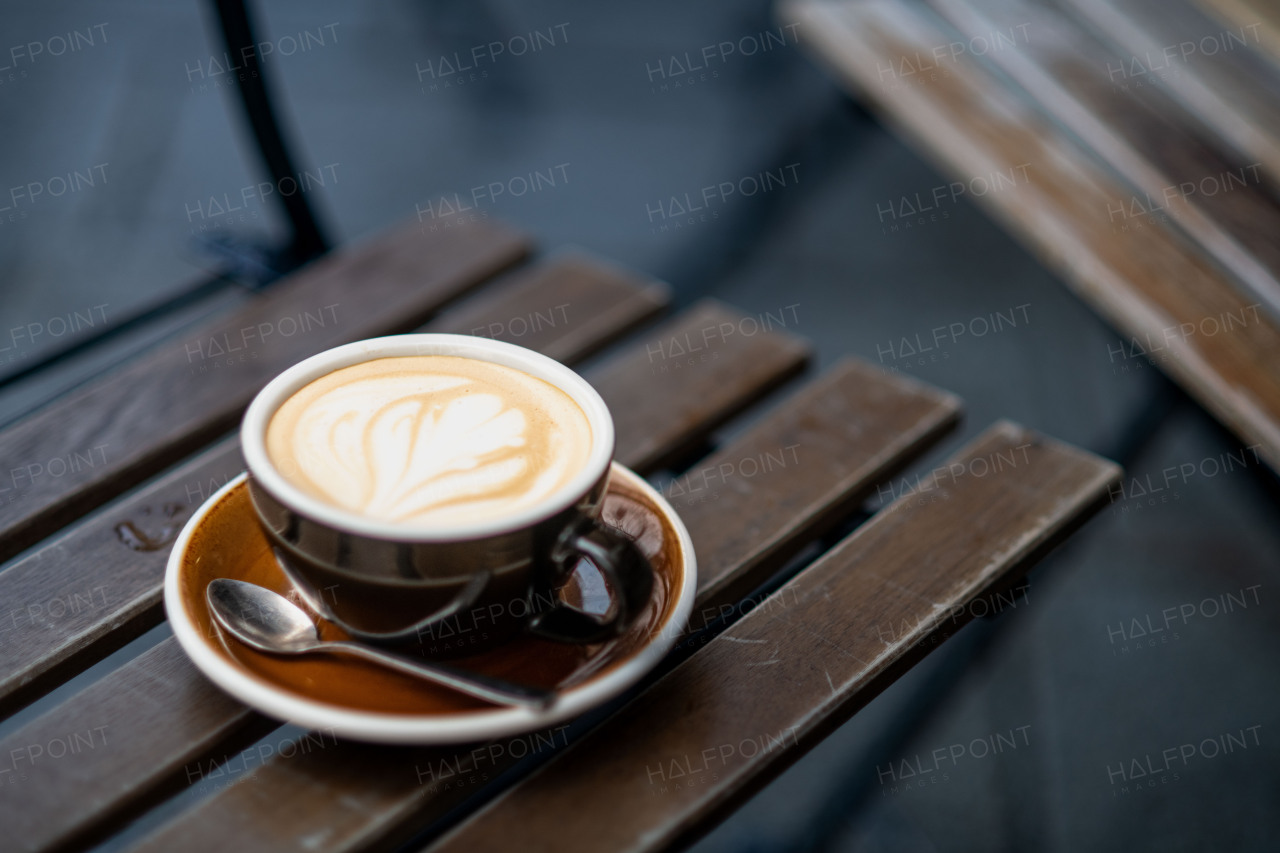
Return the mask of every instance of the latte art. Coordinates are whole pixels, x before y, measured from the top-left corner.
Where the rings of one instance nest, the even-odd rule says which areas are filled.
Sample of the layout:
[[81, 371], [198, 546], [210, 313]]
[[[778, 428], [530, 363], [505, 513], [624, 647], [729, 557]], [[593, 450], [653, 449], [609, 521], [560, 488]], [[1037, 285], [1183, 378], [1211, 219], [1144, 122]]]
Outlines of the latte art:
[[274, 466], [292, 485], [334, 506], [380, 520], [426, 527], [481, 520], [498, 520], [544, 501], [570, 482], [587, 463], [593, 436], [586, 414], [565, 391], [520, 370], [475, 359], [446, 356], [409, 356], [376, 359], [332, 372], [297, 391], [271, 416], [266, 435], [267, 452]]

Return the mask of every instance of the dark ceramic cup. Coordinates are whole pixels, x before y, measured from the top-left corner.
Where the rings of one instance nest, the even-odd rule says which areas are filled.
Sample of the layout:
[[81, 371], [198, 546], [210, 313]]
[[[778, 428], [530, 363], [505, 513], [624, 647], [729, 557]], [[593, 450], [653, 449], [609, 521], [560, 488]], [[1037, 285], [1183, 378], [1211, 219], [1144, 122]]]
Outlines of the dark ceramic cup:
[[[589, 643], [605, 641], [623, 631], [647, 604], [653, 580], [651, 567], [627, 537], [599, 520], [614, 450], [614, 427], [605, 402], [583, 378], [554, 360], [521, 347], [487, 339], [445, 334], [417, 334], [358, 341], [310, 357], [277, 376], [254, 398], [242, 422], [241, 437], [254, 507], [279, 563], [311, 608], [358, 640], [439, 658], [486, 650], [525, 632], [562, 642]], [[593, 435], [587, 462], [566, 485], [533, 508], [490, 521], [471, 521], [437, 529], [422, 529], [356, 514], [305, 492], [285, 479], [267, 452], [266, 431], [272, 415], [292, 395], [311, 382], [338, 369], [382, 357], [448, 355], [482, 360], [522, 370], [568, 393], [586, 415]], [[562, 589], [584, 562], [600, 574], [609, 593], [609, 606], [602, 612], [586, 612], [563, 599]]]

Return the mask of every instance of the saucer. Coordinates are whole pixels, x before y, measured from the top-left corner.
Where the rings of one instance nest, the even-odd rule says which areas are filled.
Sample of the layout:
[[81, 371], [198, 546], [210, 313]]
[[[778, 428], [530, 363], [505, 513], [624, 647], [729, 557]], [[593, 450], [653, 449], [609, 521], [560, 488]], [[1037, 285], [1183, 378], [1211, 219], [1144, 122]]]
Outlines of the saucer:
[[[465, 743], [535, 731], [574, 717], [630, 688], [676, 644], [687, 621], [696, 591], [696, 561], [688, 532], [670, 505], [639, 476], [614, 462], [602, 519], [631, 536], [654, 568], [655, 580], [649, 604], [625, 633], [607, 642], [585, 645], [563, 644], [524, 635], [485, 652], [449, 658], [449, 664], [516, 682], [561, 691], [556, 703], [544, 710], [496, 706], [342, 654], [273, 655], [257, 652], [226, 634], [213, 620], [206, 603], [205, 588], [212, 579], [224, 577], [257, 583], [300, 601], [275, 561], [254, 513], [243, 473], [211, 497], [191, 517], [176, 540], [165, 575], [165, 606], [175, 637], [199, 670], [227, 693], [264, 714], [312, 729], [362, 741], [414, 744]], [[568, 602], [589, 611], [608, 605], [598, 574], [579, 572], [562, 593]], [[347, 639], [340, 629], [317, 618], [323, 639]], [[470, 639], [459, 634], [456, 643], [466, 644]]]

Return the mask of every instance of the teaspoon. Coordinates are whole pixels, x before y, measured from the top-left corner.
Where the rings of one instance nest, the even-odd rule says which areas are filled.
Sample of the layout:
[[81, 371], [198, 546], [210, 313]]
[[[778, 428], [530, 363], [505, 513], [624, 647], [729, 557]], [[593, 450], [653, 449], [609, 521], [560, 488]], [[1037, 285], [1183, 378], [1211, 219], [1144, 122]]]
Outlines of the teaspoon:
[[356, 643], [321, 640], [316, 626], [306, 612], [286, 598], [267, 588], [239, 580], [220, 578], [210, 582], [206, 590], [207, 601], [218, 623], [243, 643], [264, 652], [276, 654], [344, 653], [370, 660], [395, 670], [420, 677], [471, 696], [497, 704], [544, 710], [554, 702], [556, 694], [552, 691], [518, 685], [481, 674], [469, 672], [445, 665], [412, 659]]

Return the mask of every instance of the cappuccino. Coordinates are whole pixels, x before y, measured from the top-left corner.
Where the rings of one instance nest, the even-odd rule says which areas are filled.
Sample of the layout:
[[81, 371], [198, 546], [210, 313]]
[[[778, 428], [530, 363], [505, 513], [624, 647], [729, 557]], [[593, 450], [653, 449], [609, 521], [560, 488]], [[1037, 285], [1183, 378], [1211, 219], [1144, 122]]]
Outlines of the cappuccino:
[[274, 468], [295, 487], [333, 506], [371, 518], [419, 528], [478, 521], [498, 521], [542, 504], [569, 483], [587, 465], [592, 445], [592, 427], [581, 407], [564, 391], [521, 370], [473, 358], [430, 355], [379, 358], [336, 370], [292, 393], [271, 417], [266, 432], [266, 452]]

